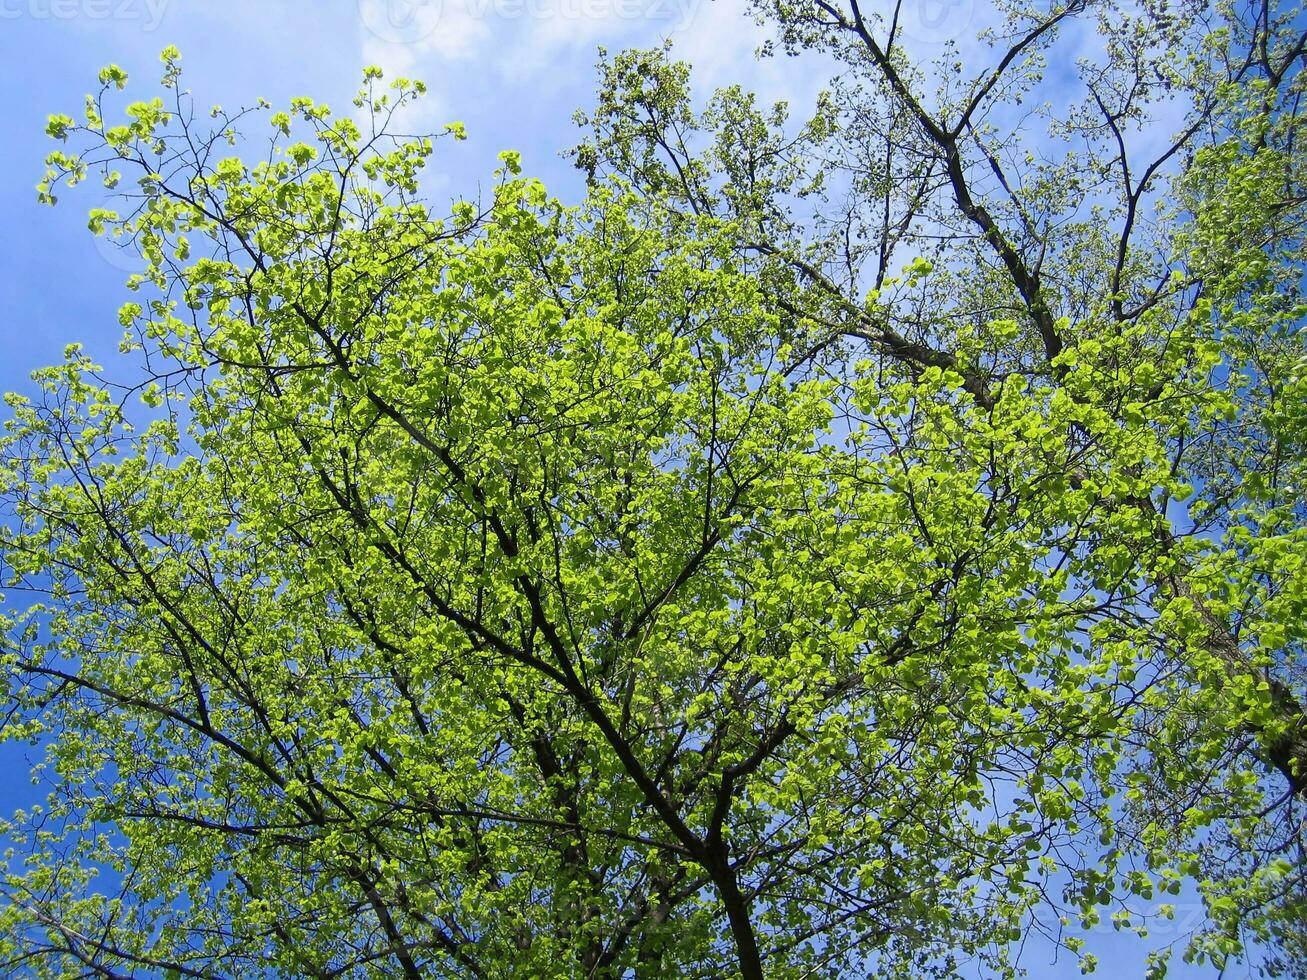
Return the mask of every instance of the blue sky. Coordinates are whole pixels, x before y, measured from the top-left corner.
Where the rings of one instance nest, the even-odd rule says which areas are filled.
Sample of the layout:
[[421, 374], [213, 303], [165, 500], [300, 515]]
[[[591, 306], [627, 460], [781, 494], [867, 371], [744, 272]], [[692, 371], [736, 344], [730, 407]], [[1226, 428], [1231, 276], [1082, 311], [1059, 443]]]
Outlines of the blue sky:
[[[0, 390], [25, 390], [30, 369], [57, 360], [65, 344], [81, 341], [96, 358], [112, 362], [120, 334], [115, 310], [126, 298], [124, 260], [89, 235], [84, 212], [99, 203], [92, 182], [53, 209], [37, 205], [33, 188], [50, 145], [42, 130], [50, 112], [77, 114], [100, 66], [122, 64], [145, 95], [159, 76], [158, 51], [171, 43], [182, 49], [186, 83], [202, 106], [219, 101], [230, 109], [264, 96], [276, 104], [303, 94], [345, 109], [364, 66], [371, 64], [425, 80], [432, 90], [412, 128], [431, 131], [452, 120], [465, 121], [470, 139], [461, 145], [444, 141], [428, 187], [436, 197], [468, 197], [487, 182], [501, 148], [521, 150], [524, 166], [565, 199], [576, 199], [581, 182], [559, 153], [578, 139], [570, 114], [591, 101], [597, 47], [649, 46], [671, 36], [678, 55], [694, 64], [700, 95], [716, 84], [739, 82], [769, 99], [787, 97], [801, 114], [824, 79], [817, 58], [756, 60], [752, 53], [765, 34], [745, 16], [741, 0], [329, 0], [296, 3], [252, 0], [0, 0], [0, 311]], [[908, 0], [906, 30], [924, 52], [952, 38], [965, 48], [975, 44], [979, 0]], [[1091, 938], [1090, 949], [1101, 958], [1099, 976], [1139, 977], [1146, 944], [1108, 928]], [[7, 745], [0, 750], [0, 810], [32, 801], [23, 752]], [[1046, 950], [1032, 946], [1025, 962], [1034, 977], [1079, 977], [1073, 959], [1051, 964]], [[1175, 965], [1173, 977], [1211, 977], [1216, 973]]]

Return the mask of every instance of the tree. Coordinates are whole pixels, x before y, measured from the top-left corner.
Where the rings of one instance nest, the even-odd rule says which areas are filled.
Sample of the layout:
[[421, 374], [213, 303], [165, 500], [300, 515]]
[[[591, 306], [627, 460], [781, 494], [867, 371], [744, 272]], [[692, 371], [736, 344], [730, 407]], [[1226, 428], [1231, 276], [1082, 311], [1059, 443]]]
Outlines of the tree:
[[[9, 972], [196, 975], [617, 976], [948, 975], [969, 959], [1006, 973], [1029, 929], [1075, 951], [1106, 905], [1125, 926], [1144, 928], [1131, 903], [1196, 885], [1209, 916], [1190, 953], [1223, 962], [1257, 939], [1285, 972], [1301, 963], [1302, 651], [1307, 565], [1300, 492], [1307, 424], [1302, 353], [1296, 96], [1303, 42], [1275, 11], [1172, 11], [1160, 34], [1105, 8], [1108, 61], [1064, 123], [1077, 153], [1008, 171], [1024, 129], [996, 129], [1039, 86], [1038, 58], [1080, 8], [1011, 16], [996, 67], [968, 82], [958, 69], [929, 101], [901, 46], [855, 6], [767, 9], [791, 49], [828, 45], [849, 68], [798, 132], [736, 88], [693, 111], [686, 68], [653, 51], [608, 59], [589, 138], [575, 152], [591, 183], [583, 203], [564, 207], [505, 153], [489, 200], [436, 210], [418, 186], [436, 141], [392, 136], [392, 117], [423, 90], [370, 68], [350, 121], [307, 99], [199, 121], [168, 49], [161, 97], [127, 106], [124, 126], [105, 122], [124, 73], [107, 67], [81, 121], [56, 115], [44, 197], [88, 177], [128, 188], [121, 211], [93, 210], [91, 228], [129, 242], [149, 262], [120, 318], [139, 377], [108, 377], [78, 349], [37, 375], [38, 398], [12, 397], [3, 473], [5, 606], [6, 734], [49, 745], [50, 808], [14, 817], [0, 952]], [[1143, 168], [1127, 153], [1128, 134], [1163, 84], [1188, 114], [1175, 148]], [[252, 164], [223, 154], [266, 124], [271, 144]]]

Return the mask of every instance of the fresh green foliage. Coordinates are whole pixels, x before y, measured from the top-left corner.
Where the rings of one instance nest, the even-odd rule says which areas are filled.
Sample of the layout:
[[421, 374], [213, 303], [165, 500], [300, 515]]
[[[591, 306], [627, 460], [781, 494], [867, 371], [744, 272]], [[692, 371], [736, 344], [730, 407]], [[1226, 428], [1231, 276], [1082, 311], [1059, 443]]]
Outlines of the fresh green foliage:
[[[439, 209], [420, 192], [420, 174], [464, 128], [451, 122], [440, 140], [389, 135], [422, 86], [368, 69], [351, 119], [307, 99], [199, 120], [169, 49], [160, 99], [107, 107], [126, 75], [108, 67], [81, 120], [57, 115], [42, 197], [93, 177], [122, 192], [122, 207], [91, 212], [90, 229], [136, 248], [148, 264], [119, 315], [139, 377], [107, 373], [74, 347], [11, 406], [2, 459], [6, 735], [47, 746], [48, 806], [10, 819], [0, 954], [8, 972], [47, 975], [823, 976], [1009, 973], [1030, 929], [1075, 954], [1099, 923], [1144, 933], [1187, 886], [1202, 895], [1206, 923], [1176, 949], [1221, 965], [1256, 941], [1270, 970], [1297, 971], [1304, 954], [1301, 838], [1307, 751], [1300, 701], [1307, 585], [1307, 379], [1301, 333], [1300, 41], [1277, 19], [1186, 9], [1152, 37], [1123, 11], [1101, 11], [1109, 64], [1086, 67], [1087, 102], [1060, 114], [1067, 153], [1005, 177], [1023, 137], [999, 112], [1039, 88], [1041, 51], [1082, 7], [1010, 14], [996, 66], [966, 82], [959, 67], [930, 97], [887, 26], [826, 4], [765, 7], [788, 47], [826, 47], [848, 68], [802, 127], [731, 87], [694, 110], [688, 69], [655, 50], [610, 58], [577, 160], [590, 179], [584, 202], [566, 207], [505, 152], [489, 198]], [[1148, 115], [1148, 75], [1186, 103], [1181, 139], [1149, 170], [1132, 163], [1122, 130]]]

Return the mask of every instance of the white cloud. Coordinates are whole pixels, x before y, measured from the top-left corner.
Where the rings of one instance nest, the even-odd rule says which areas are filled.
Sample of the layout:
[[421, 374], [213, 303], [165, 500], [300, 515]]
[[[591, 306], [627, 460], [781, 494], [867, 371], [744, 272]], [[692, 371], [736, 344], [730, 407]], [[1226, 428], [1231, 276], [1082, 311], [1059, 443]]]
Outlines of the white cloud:
[[557, 89], [589, 70], [595, 47], [652, 46], [671, 36], [680, 55], [695, 63], [699, 83], [707, 87], [755, 74], [753, 53], [766, 34], [745, 14], [743, 4], [690, 0], [358, 0], [365, 60], [391, 72], [423, 77], [430, 83], [467, 81], [465, 77], [451, 77], [450, 62], [460, 63], [459, 72], [475, 61], [478, 83], [489, 87], [531, 85]]

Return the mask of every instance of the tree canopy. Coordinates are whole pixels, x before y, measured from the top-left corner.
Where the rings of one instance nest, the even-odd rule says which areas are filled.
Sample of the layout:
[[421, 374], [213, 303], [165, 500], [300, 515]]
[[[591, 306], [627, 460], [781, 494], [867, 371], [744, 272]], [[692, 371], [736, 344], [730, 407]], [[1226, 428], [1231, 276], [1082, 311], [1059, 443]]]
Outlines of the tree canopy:
[[85, 180], [103, 181], [122, 205], [90, 211], [90, 227], [144, 257], [122, 310], [122, 365], [106, 369], [75, 346], [10, 405], [0, 451], [4, 736], [45, 747], [48, 803], [7, 819], [0, 958], [7, 974], [125, 976], [786, 977], [1014, 973], [1031, 934], [1094, 967], [1083, 934], [1106, 923], [1147, 934], [1185, 894], [1202, 903], [1202, 924], [1150, 957], [1154, 977], [1172, 953], [1220, 966], [1243, 956], [1274, 976], [1307, 970], [1304, 809], [1307, 804], [1307, 362], [1303, 325], [1302, 12], [1269, 4], [996, 4], [979, 45], [922, 62], [890, 13], [820, 0], [757, 2], [777, 39], [762, 55], [836, 66], [826, 93], [797, 119], [733, 86], [696, 101], [689, 71], [667, 48], [602, 56], [599, 92], [572, 155], [587, 181], [580, 203], [558, 201], [506, 151], [484, 198], [438, 205], [420, 182], [464, 127], [413, 138], [398, 123], [424, 86], [369, 69], [349, 117], [312, 100], [199, 112], [169, 48], [159, 95], [118, 106], [127, 75], [110, 65], [79, 116], [52, 115], [44, 201]]

